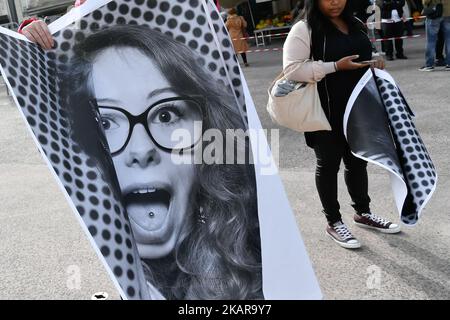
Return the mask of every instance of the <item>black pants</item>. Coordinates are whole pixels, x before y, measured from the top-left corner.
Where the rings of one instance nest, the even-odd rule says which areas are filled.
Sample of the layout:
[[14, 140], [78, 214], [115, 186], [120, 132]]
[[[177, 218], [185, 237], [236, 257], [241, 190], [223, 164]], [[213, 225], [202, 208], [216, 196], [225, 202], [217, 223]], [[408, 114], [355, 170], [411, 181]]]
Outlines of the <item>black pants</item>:
[[[383, 39], [384, 38], [384, 34], [382, 29], [378, 29], [376, 30], [380, 39]], [[386, 50], [385, 41], [381, 41], [381, 50], [382, 52], [386, 52]]]
[[438, 33], [438, 36], [436, 44], [436, 60], [445, 60], [444, 53], [443, 55], [445, 42], [443, 28], [441, 27]]
[[413, 34], [413, 21], [414, 20], [410, 19], [406, 21], [405, 20], [404, 25], [407, 37], [408, 36], [412, 36]]
[[247, 61], [247, 57], [245, 51], [244, 53], [240, 53], [241, 56], [243, 60], [244, 64], [245, 64], [249, 63]]
[[334, 135], [330, 134], [321, 137], [315, 141], [313, 146], [316, 156], [317, 162], [315, 179], [316, 185], [326, 218], [330, 225], [341, 220], [340, 207], [338, 200], [338, 181], [337, 177], [340, 166], [341, 160], [343, 160], [345, 167], [344, 175], [346, 186], [352, 200], [352, 206], [356, 213], [360, 214], [370, 212], [369, 204], [370, 200], [368, 192], [367, 162], [353, 156], [347, 143], [344, 138], [336, 138]]
[[[382, 27], [383, 33], [385, 38], [399, 37], [403, 36], [404, 29], [404, 25], [403, 21], [395, 23], [382, 23]], [[395, 43], [396, 56], [404, 56], [403, 47], [403, 39], [397, 39], [395, 40], [389, 40], [385, 41], [386, 56], [393, 56], [394, 50], [394, 41]]]

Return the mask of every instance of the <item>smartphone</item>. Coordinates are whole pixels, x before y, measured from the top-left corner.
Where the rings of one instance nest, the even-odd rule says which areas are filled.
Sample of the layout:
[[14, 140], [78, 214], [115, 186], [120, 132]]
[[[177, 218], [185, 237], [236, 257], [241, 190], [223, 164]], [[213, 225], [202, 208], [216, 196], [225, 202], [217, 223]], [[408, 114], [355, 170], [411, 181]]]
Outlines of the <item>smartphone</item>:
[[377, 62], [377, 60], [365, 60], [367, 61], [362, 61], [358, 63], [365, 64], [371, 64]]

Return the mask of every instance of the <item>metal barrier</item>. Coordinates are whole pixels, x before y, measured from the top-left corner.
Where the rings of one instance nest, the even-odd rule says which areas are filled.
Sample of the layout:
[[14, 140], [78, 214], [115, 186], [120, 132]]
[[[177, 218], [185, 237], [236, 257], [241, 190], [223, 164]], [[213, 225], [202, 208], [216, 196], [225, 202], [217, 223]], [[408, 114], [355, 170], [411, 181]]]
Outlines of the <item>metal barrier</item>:
[[14, 31], [17, 31], [19, 27], [19, 24], [15, 22], [9, 22], [11, 23], [0, 24], [0, 26]]

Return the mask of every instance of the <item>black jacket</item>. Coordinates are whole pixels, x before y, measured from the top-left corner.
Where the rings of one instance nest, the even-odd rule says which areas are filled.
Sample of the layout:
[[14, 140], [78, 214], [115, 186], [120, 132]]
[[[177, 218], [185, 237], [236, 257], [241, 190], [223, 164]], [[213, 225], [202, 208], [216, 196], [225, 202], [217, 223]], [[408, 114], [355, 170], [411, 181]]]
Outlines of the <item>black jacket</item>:
[[402, 17], [403, 13], [403, 7], [405, 4], [405, 0], [380, 0], [382, 1], [377, 1], [377, 3], [381, 3], [381, 5], [379, 4], [381, 11], [381, 18], [384, 19], [391, 19], [392, 17], [392, 10], [396, 9], [400, 17]]

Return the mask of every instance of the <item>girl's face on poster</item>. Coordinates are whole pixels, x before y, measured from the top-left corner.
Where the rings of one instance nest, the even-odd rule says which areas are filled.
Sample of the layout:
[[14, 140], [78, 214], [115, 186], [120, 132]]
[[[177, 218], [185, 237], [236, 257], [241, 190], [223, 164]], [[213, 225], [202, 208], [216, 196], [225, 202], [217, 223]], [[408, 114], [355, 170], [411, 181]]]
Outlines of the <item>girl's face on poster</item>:
[[[176, 155], [159, 147], [164, 140], [166, 134], [157, 128], [170, 128], [198, 117], [198, 115], [189, 115], [187, 104], [182, 101], [164, 102], [171, 98], [179, 98], [174, 89], [152, 60], [135, 48], [109, 48], [99, 53], [94, 60], [92, 72], [93, 87], [103, 126], [113, 157], [115, 168], [126, 208], [128, 213], [140, 256], [149, 259], [163, 257], [173, 250], [181, 228], [190, 209], [190, 197], [194, 181], [194, 163], [185, 159], [174, 159], [174, 157], [191, 157], [191, 153], [187, 152], [183, 155]], [[134, 116], [145, 115], [143, 121], [132, 126], [126, 115], [119, 110], [123, 110]], [[121, 152], [113, 153], [122, 147]], [[126, 140], [130, 131], [132, 135]], [[153, 139], [149, 138], [151, 132]]]

